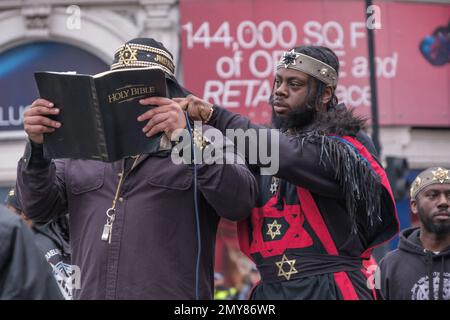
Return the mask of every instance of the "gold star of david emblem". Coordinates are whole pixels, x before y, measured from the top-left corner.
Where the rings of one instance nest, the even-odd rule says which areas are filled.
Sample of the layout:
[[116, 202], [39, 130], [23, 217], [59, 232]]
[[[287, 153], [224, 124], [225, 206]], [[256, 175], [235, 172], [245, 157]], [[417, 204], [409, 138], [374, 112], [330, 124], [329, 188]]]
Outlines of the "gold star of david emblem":
[[440, 182], [440, 183], [444, 183], [446, 180], [450, 180], [448, 173], [450, 171], [446, 170], [442, 169], [443, 168], [439, 168], [435, 171], [432, 171], [433, 176], [433, 180], [436, 180]]
[[[294, 274], [298, 273], [298, 272], [294, 266], [296, 261], [296, 259], [288, 260], [288, 258], [284, 255], [283, 254], [282, 260], [278, 262], [276, 262], [276, 264], [279, 269], [278, 276], [283, 276], [287, 279], [285, 280], [290, 280], [291, 275]], [[286, 263], [290, 266], [290, 267], [289, 271], [286, 272], [283, 268], [283, 264]]]
[[[272, 240], [278, 235], [281, 235], [280, 228], [281, 230], [282, 225], [277, 223], [277, 220], [274, 220], [271, 224], [267, 224], [267, 226], [268, 230], [266, 234], [270, 236]], [[273, 230], [275, 227], [275, 231]]]
[[125, 45], [123, 49], [119, 52], [119, 63], [122, 63], [127, 66], [128, 65], [133, 61], [137, 61], [137, 49], [132, 49], [129, 45]]

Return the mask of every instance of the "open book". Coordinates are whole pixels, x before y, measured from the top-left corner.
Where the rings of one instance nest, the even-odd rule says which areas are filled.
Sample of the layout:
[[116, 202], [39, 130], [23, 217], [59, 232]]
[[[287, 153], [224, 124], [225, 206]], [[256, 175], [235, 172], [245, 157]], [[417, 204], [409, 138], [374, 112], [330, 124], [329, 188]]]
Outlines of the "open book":
[[82, 74], [47, 72], [35, 72], [35, 78], [41, 98], [53, 102], [60, 112], [57, 116], [49, 116], [63, 125], [52, 133], [44, 135], [44, 153], [47, 158], [75, 158], [99, 160], [109, 162], [115, 161], [125, 157], [145, 153], [153, 153], [170, 147], [169, 140], [161, 133], [149, 138], [141, 131], [148, 121], [138, 122], [137, 117], [154, 106], [142, 106], [138, 101], [143, 98], [153, 96], [167, 96], [166, 78], [164, 72], [158, 69], [139, 68], [108, 71], [91, 76]]

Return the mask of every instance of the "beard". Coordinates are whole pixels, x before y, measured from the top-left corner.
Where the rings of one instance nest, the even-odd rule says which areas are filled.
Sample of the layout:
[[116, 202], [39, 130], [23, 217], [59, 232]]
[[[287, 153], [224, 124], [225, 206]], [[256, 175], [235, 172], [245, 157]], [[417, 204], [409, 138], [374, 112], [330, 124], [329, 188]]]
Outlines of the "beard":
[[308, 105], [299, 106], [295, 106], [287, 115], [281, 116], [277, 114], [274, 110], [272, 101], [269, 103], [272, 107], [272, 123], [273, 127], [282, 131], [287, 131], [291, 129], [299, 130], [303, 129], [312, 123], [316, 117], [317, 111], [312, 107]]
[[448, 220], [445, 221], [433, 222], [433, 218], [428, 215], [424, 212], [423, 208], [418, 205], [417, 210], [418, 208], [418, 215], [421, 222], [424, 228], [429, 232], [437, 235], [440, 236], [450, 233], [450, 224]]

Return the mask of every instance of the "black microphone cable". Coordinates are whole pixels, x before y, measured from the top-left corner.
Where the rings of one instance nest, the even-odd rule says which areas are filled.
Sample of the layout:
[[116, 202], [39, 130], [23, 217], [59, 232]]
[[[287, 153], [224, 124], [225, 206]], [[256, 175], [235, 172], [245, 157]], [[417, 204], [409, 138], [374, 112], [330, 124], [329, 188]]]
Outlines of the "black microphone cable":
[[198, 204], [198, 198], [197, 177], [196, 152], [194, 144], [193, 135], [193, 130], [190, 124], [189, 118], [187, 113], [185, 113], [186, 120], [186, 124], [189, 132], [190, 137], [191, 149], [193, 153], [193, 157], [191, 157], [191, 162], [193, 159], [193, 172], [194, 180], [193, 178], [194, 198], [194, 203], [196, 219], [197, 241], [198, 250], [197, 251], [196, 267], [195, 284], [196, 282], [195, 292], [196, 300], [199, 300], [199, 290], [200, 292], [199, 283], [200, 262], [201, 254], [201, 237], [200, 218], [200, 214]]

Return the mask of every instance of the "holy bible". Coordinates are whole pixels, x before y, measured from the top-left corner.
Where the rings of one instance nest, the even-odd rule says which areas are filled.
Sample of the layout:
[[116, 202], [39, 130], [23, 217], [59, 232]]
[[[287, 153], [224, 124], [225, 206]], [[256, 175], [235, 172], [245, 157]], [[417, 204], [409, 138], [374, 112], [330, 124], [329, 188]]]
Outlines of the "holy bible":
[[62, 123], [61, 127], [50, 133], [44, 135], [44, 155], [48, 158], [63, 158], [90, 159], [108, 162], [116, 161], [124, 157], [145, 153], [153, 153], [170, 148], [170, 142], [162, 132], [150, 138], [141, 131], [148, 121], [138, 122], [137, 117], [154, 106], [144, 106], [138, 103], [140, 99], [152, 96], [167, 97], [166, 79], [163, 71], [156, 69], [140, 68], [142, 69], [128, 69], [108, 71], [94, 75], [51, 72], [35, 72], [35, 79], [41, 97], [53, 103], [60, 111], [58, 115], [53, 115], [49, 117]]

